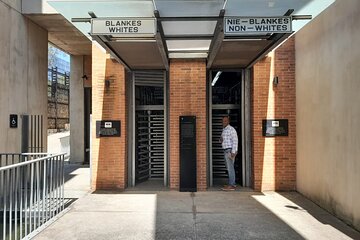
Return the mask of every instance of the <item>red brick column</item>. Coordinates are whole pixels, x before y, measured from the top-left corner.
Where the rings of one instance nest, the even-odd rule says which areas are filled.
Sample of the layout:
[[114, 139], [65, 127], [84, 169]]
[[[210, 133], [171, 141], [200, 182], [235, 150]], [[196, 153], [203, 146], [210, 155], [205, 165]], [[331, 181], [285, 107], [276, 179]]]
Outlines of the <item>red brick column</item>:
[[199, 191], [205, 191], [207, 186], [206, 177], [207, 172], [206, 151], [206, 64], [205, 60], [199, 59], [175, 59], [170, 61], [170, 82], [169, 86], [170, 98], [170, 165], [170, 188], [178, 190], [180, 179], [179, 156], [179, 116], [184, 115], [192, 115], [196, 116], [197, 152], [197, 187]]
[[[125, 72], [123, 66], [111, 58], [97, 46], [93, 43], [92, 50], [92, 139], [92, 190], [107, 189], [124, 189], [126, 186], [127, 173], [126, 148], [127, 145], [126, 120]], [[96, 120], [121, 120], [121, 137], [106, 137], [96, 138]], [[105, 83], [105, 79], [110, 80], [110, 87], [106, 90]]]
[[[253, 156], [254, 178], [254, 188], [261, 191], [268, 190], [294, 190], [296, 186], [296, 113], [295, 68], [295, 47], [294, 38], [290, 38], [285, 43], [254, 66], [254, 76], [252, 90], [252, 102]], [[262, 119], [289, 119], [289, 137], [262, 137]], [[279, 82], [278, 86], [273, 86], [272, 81], [274, 76], [278, 76]]]

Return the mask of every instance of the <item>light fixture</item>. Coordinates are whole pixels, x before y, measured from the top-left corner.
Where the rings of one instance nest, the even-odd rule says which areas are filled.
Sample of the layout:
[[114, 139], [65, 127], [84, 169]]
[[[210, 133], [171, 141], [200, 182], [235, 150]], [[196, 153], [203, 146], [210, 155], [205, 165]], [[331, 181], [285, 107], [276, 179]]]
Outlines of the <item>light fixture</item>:
[[110, 87], [110, 83], [111, 84], [109, 79], [105, 79], [105, 87], [107, 91]]
[[212, 82], [212, 86], [216, 86], [215, 85], [219, 78], [222, 72], [223, 71], [218, 71]]
[[276, 86], [278, 85], [279, 81], [278, 76], [275, 76], [273, 79], [273, 85]]
[[81, 78], [84, 80], [88, 80], [88, 78], [86, 74], [84, 74]]

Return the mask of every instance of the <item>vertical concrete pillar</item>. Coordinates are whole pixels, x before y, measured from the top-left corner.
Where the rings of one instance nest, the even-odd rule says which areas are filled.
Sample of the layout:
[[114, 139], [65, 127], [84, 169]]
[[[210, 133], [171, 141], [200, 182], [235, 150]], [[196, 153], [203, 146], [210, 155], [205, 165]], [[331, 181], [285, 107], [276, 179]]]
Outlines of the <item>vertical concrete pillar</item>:
[[84, 60], [83, 62], [84, 56], [76, 56], [72, 55], [70, 61], [70, 111], [70, 163], [80, 163], [84, 162], [84, 151], [85, 153], [84, 145], [85, 147], [84, 138], [84, 92], [83, 81], [82, 77], [84, 74], [83, 70]]
[[[43, 151], [46, 151], [47, 125], [47, 54], [48, 32], [21, 14], [21, 1], [6, 1], [7, 4], [0, 2], [0, 27], [1, 31], [0, 38], [0, 130], [0, 152], [21, 152], [21, 128], [22, 120], [21, 115], [26, 115], [31, 114], [43, 116], [43, 126], [42, 131], [43, 147]], [[9, 128], [9, 114], [18, 114], [18, 128]]]
[[[92, 173], [92, 190], [107, 189], [124, 189], [126, 186], [127, 172], [127, 112], [126, 93], [125, 74], [124, 67], [113, 59], [102, 49], [97, 45], [93, 43], [92, 50], [92, 139], [91, 161]], [[96, 122], [102, 120], [120, 120], [121, 124], [121, 137], [96, 137]], [[106, 87], [105, 80], [108, 80], [110, 84]]]
[[206, 149], [206, 72], [206, 63], [205, 59], [173, 59], [170, 63], [170, 78], [169, 89], [170, 111], [169, 115], [170, 133], [170, 189], [178, 189], [180, 180], [180, 167], [179, 144], [179, 116], [184, 115], [192, 115], [196, 116], [197, 158], [197, 187], [199, 191], [204, 191], [207, 187], [207, 172]]

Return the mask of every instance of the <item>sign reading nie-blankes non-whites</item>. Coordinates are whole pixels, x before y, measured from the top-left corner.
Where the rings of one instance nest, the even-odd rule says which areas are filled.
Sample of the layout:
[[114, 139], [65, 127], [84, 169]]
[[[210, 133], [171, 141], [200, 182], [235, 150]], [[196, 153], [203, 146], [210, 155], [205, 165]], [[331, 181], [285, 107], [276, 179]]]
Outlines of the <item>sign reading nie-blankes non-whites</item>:
[[118, 37], [153, 37], [156, 33], [156, 18], [119, 18], [109, 19], [93, 18], [91, 24], [92, 25], [91, 32], [92, 35], [110, 35]]
[[292, 18], [288, 16], [281, 16], [279, 17], [224, 17], [224, 23], [225, 35], [238, 35], [256, 33], [292, 33]]

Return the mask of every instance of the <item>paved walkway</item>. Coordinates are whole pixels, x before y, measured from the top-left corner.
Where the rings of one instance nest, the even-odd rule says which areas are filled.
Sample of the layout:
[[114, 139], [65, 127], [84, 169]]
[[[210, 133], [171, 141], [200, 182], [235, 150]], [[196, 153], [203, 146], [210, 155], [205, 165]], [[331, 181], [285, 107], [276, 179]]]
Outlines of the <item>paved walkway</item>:
[[117, 239], [252, 239], [360, 239], [360, 233], [349, 227], [296, 192], [285, 193], [278, 193], [274, 192], [258, 193], [246, 190], [231, 192], [214, 191], [191, 193], [183, 193], [172, 191], [127, 191], [119, 193], [102, 192], [91, 194], [86, 194], [83, 189], [75, 187], [77, 178], [84, 180], [84, 175], [87, 168], [75, 168], [73, 172], [77, 173], [68, 184], [73, 181], [72, 193], [80, 198], [72, 204], [69, 211], [35, 238], [36, 240], [45, 239], [104, 239], [108, 240]]

